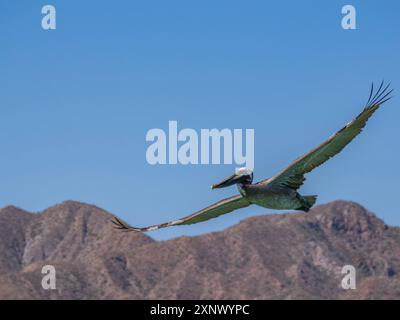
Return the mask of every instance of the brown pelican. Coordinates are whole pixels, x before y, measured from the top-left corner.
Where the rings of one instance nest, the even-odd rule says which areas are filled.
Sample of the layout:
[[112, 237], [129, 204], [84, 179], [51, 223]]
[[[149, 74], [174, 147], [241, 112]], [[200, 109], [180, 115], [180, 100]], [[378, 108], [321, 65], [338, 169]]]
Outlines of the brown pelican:
[[368, 101], [362, 112], [354, 119], [320, 145], [297, 159], [286, 168], [271, 178], [252, 184], [253, 178], [253, 172], [245, 168], [240, 169], [230, 176], [216, 184], [212, 185], [212, 189], [223, 188], [236, 184], [240, 194], [225, 199], [181, 219], [157, 225], [142, 228], [132, 227], [117, 218], [112, 221], [118, 229], [129, 231], [150, 231], [170, 226], [181, 225], [188, 225], [208, 220], [244, 207], [254, 204], [267, 208], [276, 209], [287, 209], [301, 210], [307, 212], [316, 202], [317, 195], [308, 195], [304, 196], [298, 193], [298, 189], [305, 182], [305, 174], [311, 171], [338, 153], [360, 133], [373, 113], [385, 102], [391, 98], [390, 94], [393, 90], [388, 91], [389, 84], [383, 88], [383, 80], [378, 90], [374, 93], [374, 87], [372, 83]]

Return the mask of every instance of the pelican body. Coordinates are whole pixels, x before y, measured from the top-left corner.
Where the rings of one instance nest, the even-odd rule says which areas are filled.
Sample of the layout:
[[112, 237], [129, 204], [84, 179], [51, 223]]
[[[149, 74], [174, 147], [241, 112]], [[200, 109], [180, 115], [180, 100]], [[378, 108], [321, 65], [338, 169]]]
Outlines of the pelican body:
[[242, 197], [248, 200], [249, 203], [258, 205], [262, 207], [274, 209], [295, 209], [304, 211], [308, 211], [314, 204], [316, 200], [316, 195], [308, 196], [302, 196], [294, 189], [285, 187], [281, 187], [278, 185], [270, 183], [270, 179], [262, 181], [252, 185], [253, 177], [253, 172], [246, 168], [240, 168], [236, 173], [221, 181], [220, 183], [212, 185], [212, 189], [223, 188], [236, 184], [239, 192]]
[[239, 194], [223, 200], [183, 218], [157, 225], [142, 228], [132, 227], [117, 218], [113, 221], [117, 228], [127, 231], [149, 231], [170, 226], [192, 224], [208, 220], [244, 207], [254, 204], [262, 207], [274, 209], [293, 209], [307, 212], [315, 204], [317, 196], [313, 195], [304, 196], [299, 194], [298, 190], [305, 181], [305, 175], [337, 154], [357, 136], [365, 126], [368, 120], [381, 105], [390, 99], [390, 93], [394, 90], [388, 90], [389, 85], [384, 86], [383, 80], [376, 92], [372, 83], [369, 98], [362, 112], [350, 122], [320, 145], [297, 159], [283, 170], [271, 178], [253, 184], [253, 172], [245, 168], [239, 169], [232, 175], [213, 185], [212, 189], [228, 187], [237, 184]]
[[285, 210], [293, 209], [305, 211], [307, 212], [316, 202], [316, 195], [307, 196], [303, 196], [293, 189], [287, 188], [277, 188], [265, 182], [261, 182], [257, 184], [239, 185], [238, 186], [239, 191], [242, 196], [247, 198], [251, 203], [267, 208]]

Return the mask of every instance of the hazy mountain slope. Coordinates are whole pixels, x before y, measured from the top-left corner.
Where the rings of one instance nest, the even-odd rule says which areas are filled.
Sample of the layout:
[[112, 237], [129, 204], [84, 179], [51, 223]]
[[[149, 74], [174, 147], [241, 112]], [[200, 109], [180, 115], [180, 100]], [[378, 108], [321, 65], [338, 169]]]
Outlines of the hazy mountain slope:
[[[193, 237], [182, 237], [166, 241], [154, 241], [149, 236], [139, 233], [125, 233], [115, 230], [110, 223], [111, 215], [95, 206], [69, 201], [36, 214], [29, 213], [11, 206], [0, 209], [0, 299], [20, 298], [41, 299], [198, 299], [281, 299], [319, 299], [400, 298], [400, 229], [386, 226], [384, 222], [355, 203], [339, 201], [317, 207], [308, 213], [267, 215], [250, 218], [224, 231]], [[41, 267], [47, 264], [55, 265], [57, 272], [57, 289], [52, 291], [43, 290], [41, 286]], [[347, 264], [353, 264], [357, 271], [357, 290], [344, 291], [341, 287], [341, 268]]]

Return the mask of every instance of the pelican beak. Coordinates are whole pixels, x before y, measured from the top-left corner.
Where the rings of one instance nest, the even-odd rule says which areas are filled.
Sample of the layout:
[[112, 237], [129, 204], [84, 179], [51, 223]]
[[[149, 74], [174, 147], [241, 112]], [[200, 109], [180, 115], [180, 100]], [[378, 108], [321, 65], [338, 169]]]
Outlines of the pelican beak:
[[215, 189], [227, 187], [233, 185], [241, 181], [242, 176], [235, 173], [235, 174], [232, 175], [224, 179], [220, 182], [211, 186], [211, 189]]

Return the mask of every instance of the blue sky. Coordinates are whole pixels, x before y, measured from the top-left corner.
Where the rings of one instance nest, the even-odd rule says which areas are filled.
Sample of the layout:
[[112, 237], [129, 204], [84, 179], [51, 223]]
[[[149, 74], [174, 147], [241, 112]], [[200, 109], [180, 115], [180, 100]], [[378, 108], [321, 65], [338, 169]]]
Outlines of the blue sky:
[[[149, 144], [145, 140], [146, 131], [153, 128], [167, 129], [169, 120], [177, 120], [179, 128], [255, 128], [255, 181], [271, 176], [302, 154], [317, 145], [355, 116], [362, 108], [368, 96], [371, 82], [386, 78], [397, 89], [400, 83], [399, 53], [400, 5], [397, 1], [208, 1], [17, 1], [3, 0], [0, 4], [0, 151], [0, 207], [13, 204], [31, 211], [39, 211], [68, 199], [92, 203], [118, 215], [133, 225], [142, 226], [159, 223], [182, 217], [236, 192], [235, 188], [211, 191], [210, 185], [234, 171], [235, 165], [178, 165], [150, 166], [144, 155]], [[358, 201], [391, 225], [400, 225], [400, 213], [397, 205], [400, 157], [398, 120], [400, 116], [399, 100], [396, 96], [376, 114], [362, 134], [339, 155], [309, 174], [301, 193], [319, 195], [318, 204], [339, 199]], [[220, 230], [250, 216], [274, 212], [265, 208], [251, 207], [201, 224], [166, 229], [151, 233], [156, 240]], [[41, 7], [46, 4], [55, 5], [57, 12], [57, 30], [45, 31], [41, 28]], [[346, 4], [353, 4], [357, 11], [357, 30], [342, 30], [341, 25], [341, 7]]]

